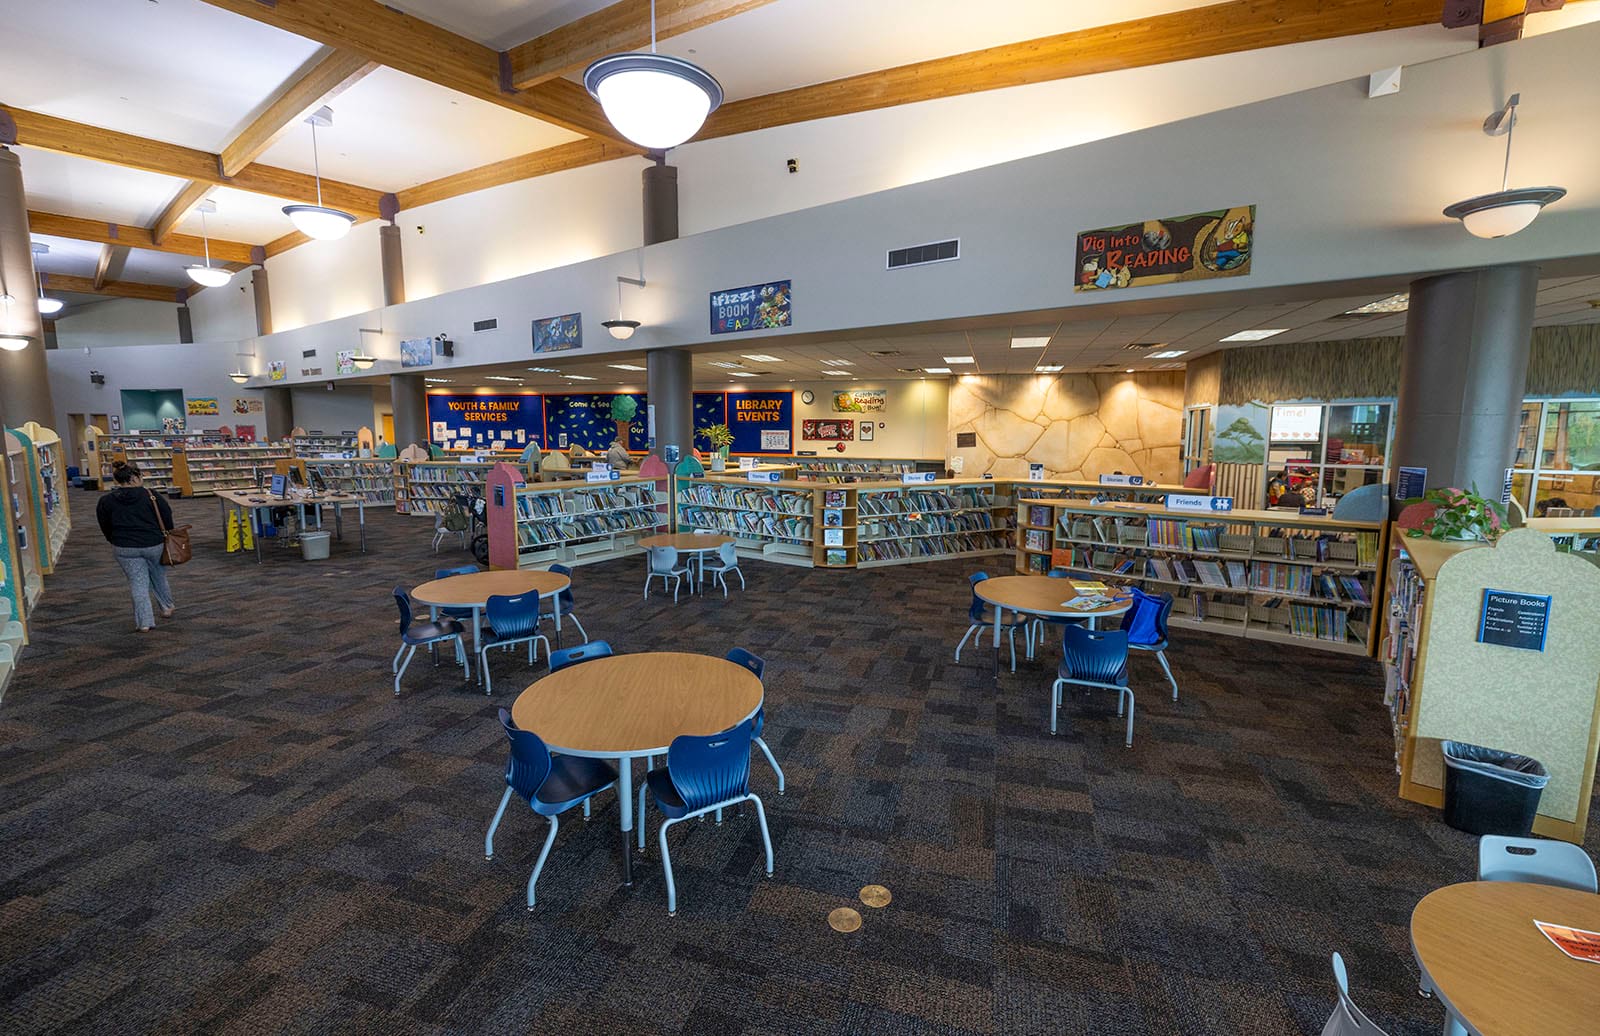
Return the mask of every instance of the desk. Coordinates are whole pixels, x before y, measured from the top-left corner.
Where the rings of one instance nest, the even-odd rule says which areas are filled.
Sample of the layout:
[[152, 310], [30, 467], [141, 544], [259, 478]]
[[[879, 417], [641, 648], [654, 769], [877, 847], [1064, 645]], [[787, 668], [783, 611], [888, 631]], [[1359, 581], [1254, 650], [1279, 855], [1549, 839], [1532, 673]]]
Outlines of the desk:
[[636, 758], [665, 755], [673, 739], [680, 735], [707, 735], [726, 730], [755, 715], [763, 700], [762, 682], [746, 668], [721, 658], [677, 652], [652, 652], [599, 658], [563, 669], [531, 684], [516, 700], [511, 712], [517, 727], [537, 733], [554, 753], [617, 760], [619, 775], [618, 785], [624, 884], [632, 885], [630, 834], [633, 828], [632, 761]]
[[1412, 945], [1425, 985], [1433, 989], [1439, 1001], [1475, 1036], [1549, 1036], [1595, 1032], [1600, 1018], [1600, 965], [1569, 959], [1533, 925], [1534, 919], [1591, 930], [1600, 930], [1600, 896], [1564, 888], [1513, 882], [1472, 882], [1447, 886], [1430, 893], [1415, 907], [1411, 921]]
[[559, 593], [570, 587], [570, 579], [562, 574], [543, 571], [521, 570], [479, 572], [446, 577], [421, 584], [411, 591], [412, 599], [430, 607], [430, 618], [437, 619], [439, 607], [468, 608], [472, 611], [473, 656], [478, 657], [482, 612], [490, 596], [514, 596], [536, 591], [541, 599], [552, 598], [558, 645], [561, 631], [561, 619]]
[[[1004, 611], [1009, 610], [1016, 614], [1087, 619], [1092, 629], [1099, 618], [1121, 615], [1131, 608], [1131, 597], [1122, 596], [1113, 604], [1097, 609], [1086, 610], [1066, 607], [1064, 602], [1072, 600], [1077, 596], [1070, 579], [1052, 578], [1047, 576], [1013, 575], [992, 578], [980, 581], [973, 586], [973, 593], [995, 609], [994, 644], [996, 681], [999, 674], [1000, 626]], [[1123, 592], [1113, 589], [1106, 596], [1113, 596]]]
[[697, 533], [668, 533], [647, 537], [638, 541], [638, 545], [643, 548], [664, 547], [673, 547], [681, 553], [689, 554], [697, 563], [697, 574], [692, 583], [692, 589], [698, 589], [703, 579], [703, 571], [705, 554], [718, 550], [722, 545], [737, 542], [731, 537], [719, 534]]
[[366, 553], [364, 506], [366, 501], [361, 495], [330, 493], [303, 496], [275, 497], [266, 492], [234, 490], [216, 492], [221, 505], [223, 539], [226, 543], [228, 519], [230, 512], [237, 510], [252, 524], [257, 562], [261, 563], [261, 530], [267, 522], [262, 517], [262, 513], [281, 507], [293, 507], [299, 510], [304, 529], [306, 508], [312, 508], [316, 516], [316, 527], [321, 528], [321, 507], [330, 506], [334, 509], [336, 538], [342, 541], [342, 509], [346, 506], [355, 506], [358, 512], [361, 552]]

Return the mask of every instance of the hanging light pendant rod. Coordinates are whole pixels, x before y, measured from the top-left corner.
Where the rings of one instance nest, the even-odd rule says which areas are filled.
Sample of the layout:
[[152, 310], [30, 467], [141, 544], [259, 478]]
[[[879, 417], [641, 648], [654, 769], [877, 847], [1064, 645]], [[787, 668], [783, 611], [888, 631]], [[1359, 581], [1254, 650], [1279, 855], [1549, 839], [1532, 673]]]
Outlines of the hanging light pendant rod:
[[333, 121], [332, 109], [323, 105], [304, 120], [311, 125], [314, 174], [317, 201], [315, 205], [298, 204], [286, 206], [282, 210], [302, 233], [317, 240], [335, 240], [345, 236], [356, 221], [356, 217], [350, 213], [324, 205], [320, 176], [320, 164], [317, 139], [317, 127], [330, 127]]

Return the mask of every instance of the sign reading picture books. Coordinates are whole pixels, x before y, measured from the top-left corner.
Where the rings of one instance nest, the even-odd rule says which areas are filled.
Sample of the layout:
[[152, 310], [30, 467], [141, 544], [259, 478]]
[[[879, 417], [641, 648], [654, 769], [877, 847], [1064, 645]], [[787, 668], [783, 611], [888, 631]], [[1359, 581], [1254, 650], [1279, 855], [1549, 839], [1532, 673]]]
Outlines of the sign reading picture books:
[[582, 349], [581, 313], [572, 313], [554, 317], [538, 319], [532, 322], [533, 336], [533, 352], [537, 354]]
[[807, 419], [802, 422], [801, 438], [805, 440], [822, 441], [854, 441], [855, 424], [853, 420], [823, 420]]
[[220, 415], [220, 407], [217, 397], [197, 397], [186, 399], [186, 405], [187, 413], [192, 416], [213, 415]]
[[710, 293], [710, 333], [716, 334], [790, 326], [792, 318], [791, 301], [791, 281], [785, 280]]
[[512, 394], [488, 395], [429, 394], [426, 399], [431, 441], [445, 449], [464, 450], [521, 450], [531, 443], [543, 445], [544, 423], [544, 401], [541, 396]]
[[401, 341], [401, 368], [409, 368], [432, 365], [434, 357], [434, 340], [430, 338], [416, 338]]
[[1477, 642], [1542, 652], [1545, 648], [1551, 602], [1550, 595], [1527, 594], [1491, 589], [1484, 589]]
[[833, 392], [833, 411], [837, 413], [859, 413], [883, 411], [886, 407], [886, 391], [882, 389], [856, 389]]
[[1115, 289], [1249, 274], [1254, 240], [1254, 205], [1137, 222], [1121, 226], [1085, 231], [1077, 236], [1075, 291]]

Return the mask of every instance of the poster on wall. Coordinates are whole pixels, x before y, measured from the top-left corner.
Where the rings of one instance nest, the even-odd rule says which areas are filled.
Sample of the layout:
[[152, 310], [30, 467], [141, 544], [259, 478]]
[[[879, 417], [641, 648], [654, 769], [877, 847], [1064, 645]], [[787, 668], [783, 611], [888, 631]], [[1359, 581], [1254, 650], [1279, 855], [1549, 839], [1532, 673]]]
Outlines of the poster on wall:
[[1237, 406], [1227, 405], [1216, 408], [1216, 429], [1212, 459], [1218, 464], [1263, 464], [1266, 458], [1266, 440], [1269, 410], [1265, 405], [1252, 403]]
[[627, 449], [641, 453], [647, 446], [647, 412], [645, 395], [640, 393], [553, 394], [545, 397], [545, 432], [551, 444], [564, 449], [575, 443], [595, 452], [604, 452], [618, 438], [619, 422], [626, 422], [628, 436]]
[[801, 440], [826, 441], [854, 441], [855, 422], [851, 420], [821, 420], [807, 419], [802, 422]]
[[710, 296], [710, 333], [717, 334], [790, 326], [792, 321], [791, 296], [791, 281], [785, 280], [714, 292]]
[[1080, 232], [1077, 238], [1075, 291], [1083, 292], [1244, 275], [1250, 272], [1254, 238], [1254, 205], [1184, 215]]
[[[737, 454], [789, 452], [794, 416], [793, 393], [788, 391], [770, 392], [735, 392], [727, 394], [727, 423], [733, 435], [732, 452]], [[771, 445], [781, 440], [782, 446]]]
[[356, 370], [354, 359], [356, 350], [338, 350], [336, 354], [336, 374], [341, 375], [353, 374]]
[[537, 319], [532, 322], [533, 350], [535, 354], [575, 350], [582, 349], [581, 313], [573, 313], [554, 317]]
[[113, 414], [109, 416], [110, 431], [114, 433], [122, 432], [122, 423], [120, 415]]
[[281, 381], [285, 379], [286, 375], [286, 368], [285, 361], [277, 360], [273, 360], [268, 362], [268, 368], [269, 380], [276, 381]]
[[430, 431], [430, 441], [448, 450], [474, 450], [521, 449], [529, 440], [543, 442], [544, 426], [543, 396], [528, 394], [460, 395], [430, 393], [427, 397], [427, 415]]
[[434, 340], [430, 338], [414, 338], [400, 341], [402, 369], [423, 366], [431, 366], [434, 358]]
[[189, 416], [207, 416], [220, 414], [220, 407], [217, 397], [194, 397], [186, 399], [186, 411]]
[[883, 411], [886, 407], [886, 389], [856, 389], [833, 392], [833, 412], [838, 413], [859, 413]]
[[256, 427], [252, 424], [239, 424], [234, 427], [234, 438], [242, 441], [251, 442], [256, 441]]
[[231, 413], [238, 415], [244, 415], [263, 412], [263, 401], [259, 398], [234, 397], [232, 401]]

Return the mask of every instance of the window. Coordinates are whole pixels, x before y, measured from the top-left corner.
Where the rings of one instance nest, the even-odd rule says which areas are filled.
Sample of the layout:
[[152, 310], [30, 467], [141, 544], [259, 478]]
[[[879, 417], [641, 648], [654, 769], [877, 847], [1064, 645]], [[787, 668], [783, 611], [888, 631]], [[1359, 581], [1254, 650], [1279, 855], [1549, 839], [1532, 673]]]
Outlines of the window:
[[1199, 406], [1185, 409], [1184, 426], [1183, 468], [1185, 475], [1196, 469], [1211, 463], [1211, 439], [1210, 432], [1211, 406]]
[[1277, 405], [1272, 407], [1266, 471], [1268, 504], [1275, 503], [1284, 492], [1298, 492], [1308, 505], [1330, 505], [1355, 488], [1384, 481], [1394, 405], [1387, 402], [1354, 402], [1350, 403]]
[[1551, 513], [1587, 516], [1600, 513], [1600, 399], [1526, 401], [1523, 406], [1517, 442], [1512, 494], [1530, 515], [1539, 516]]

